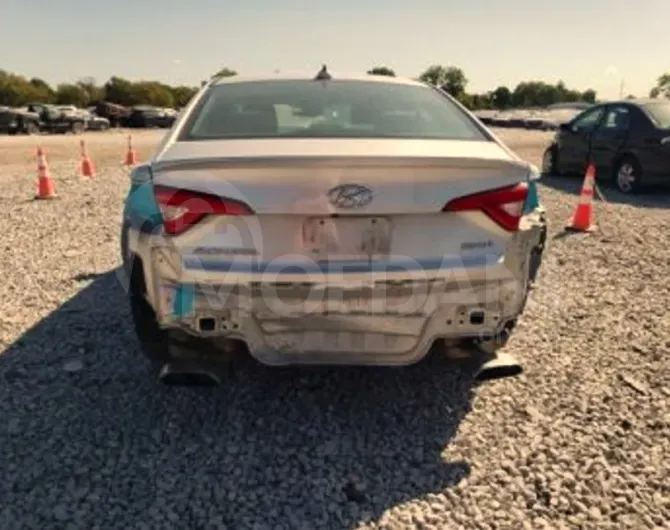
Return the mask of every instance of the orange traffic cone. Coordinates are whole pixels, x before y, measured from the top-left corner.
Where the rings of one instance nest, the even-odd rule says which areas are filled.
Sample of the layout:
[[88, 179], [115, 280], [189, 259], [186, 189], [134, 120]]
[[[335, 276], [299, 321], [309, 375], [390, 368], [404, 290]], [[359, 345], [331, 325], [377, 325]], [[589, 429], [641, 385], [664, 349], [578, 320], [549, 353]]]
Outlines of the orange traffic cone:
[[566, 227], [566, 230], [580, 232], [591, 232], [597, 229], [594, 223], [594, 214], [592, 202], [595, 184], [596, 169], [594, 163], [590, 163], [587, 167], [578, 205], [573, 216]]
[[133, 166], [137, 164], [137, 155], [132, 146], [132, 135], [128, 135], [128, 146], [124, 162], [125, 166]]
[[55, 185], [49, 173], [48, 167], [45, 154], [41, 147], [37, 147], [38, 176], [38, 190], [35, 199], [51, 199], [56, 198]]
[[85, 141], [82, 139], [80, 143], [81, 147], [81, 159], [80, 172], [82, 177], [91, 178], [95, 176], [95, 168], [92, 162], [88, 156], [86, 150]]

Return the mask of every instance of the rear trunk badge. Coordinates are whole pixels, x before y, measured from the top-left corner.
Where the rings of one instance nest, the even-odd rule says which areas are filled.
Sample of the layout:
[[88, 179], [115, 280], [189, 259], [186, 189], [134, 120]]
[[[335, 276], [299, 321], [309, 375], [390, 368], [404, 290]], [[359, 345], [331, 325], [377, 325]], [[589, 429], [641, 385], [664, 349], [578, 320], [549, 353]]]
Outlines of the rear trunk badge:
[[357, 184], [343, 184], [332, 188], [328, 193], [328, 198], [331, 204], [339, 208], [361, 208], [366, 206], [371, 203], [373, 196], [372, 191], [367, 187]]

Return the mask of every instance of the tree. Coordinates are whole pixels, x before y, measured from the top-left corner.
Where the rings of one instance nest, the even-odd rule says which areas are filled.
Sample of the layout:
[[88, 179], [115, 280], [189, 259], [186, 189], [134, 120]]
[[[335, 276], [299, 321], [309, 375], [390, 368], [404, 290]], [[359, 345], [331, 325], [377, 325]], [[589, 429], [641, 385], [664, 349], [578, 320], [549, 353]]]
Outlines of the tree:
[[422, 82], [436, 86], [441, 86], [445, 83], [446, 79], [446, 67], [439, 65], [432, 65], [425, 70], [420, 76], [419, 78]]
[[580, 99], [585, 102], [591, 103], [595, 103], [596, 101], [596, 91], [592, 89], [588, 89], [582, 93]]
[[38, 99], [43, 102], [48, 103], [55, 101], [55, 92], [49, 84], [40, 78], [30, 78], [30, 83], [39, 93]]
[[665, 73], [658, 77], [656, 87], [654, 87], [650, 93], [650, 97], [655, 98], [662, 97], [670, 99], [670, 73]]
[[113, 75], [104, 86], [105, 95], [105, 99], [110, 102], [126, 106], [131, 106], [135, 104], [133, 93], [133, 84], [127, 80]]
[[512, 93], [507, 86], [498, 86], [491, 94], [491, 102], [494, 107], [501, 110], [509, 109], [512, 105]]
[[396, 76], [395, 72], [391, 68], [384, 66], [376, 66], [369, 70], [367, 73], [371, 75], [378, 75], [385, 76], [394, 77]]
[[226, 67], [224, 67], [216, 73], [213, 77], [230, 77], [238, 75], [236, 71]]
[[105, 96], [104, 88], [97, 85], [96, 80], [92, 77], [85, 77], [81, 79], [75, 83], [88, 93], [88, 98], [89, 104], [103, 100]]
[[174, 107], [174, 98], [169, 86], [155, 81], [140, 81], [132, 85], [132, 100], [134, 105], [145, 104], [160, 107]]
[[43, 101], [48, 101], [52, 95], [51, 89], [44, 82], [32, 83], [26, 78], [22, 76], [0, 71], [0, 105], [16, 107], [25, 105], [32, 102]]
[[81, 108], [87, 106], [90, 100], [88, 92], [81, 86], [74, 84], [59, 84], [56, 90], [56, 103], [64, 105], [73, 105]]
[[464, 73], [460, 68], [454, 67], [448, 67], [446, 74], [446, 79], [441, 88], [455, 97], [459, 97], [466, 92], [465, 91], [468, 81]]
[[459, 68], [451, 66], [433, 65], [422, 73], [419, 79], [424, 82], [441, 88], [454, 97], [458, 97], [464, 92], [468, 82], [463, 71]]
[[[86, 106], [104, 100], [125, 106], [148, 105], [163, 107], [184, 107], [198, 91], [199, 87], [186, 85], [174, 86], [152, 80], [132, 81], [113, 75], [102, 87], [91, 77], [84, 77], [73, 84], [64, 82], [55, 89], [39, 77], [29, 78], [0, 70], [0, 105], [21, 106], [33, 102], [71, 104], [79, 106]], [[516, 107], [540, 107], [563, 102], [596, 102], [596, 92], [591, 89], [581, 91], [568, 88], [562, 80], [552, 84], [543, 81], [529, 80], [520, 82], [514, 89], [501, 85], [490, 92], [478, 93], [468, 93], [466, 89], [468, 81], [463, 71], [459, 67], [435, 64], [426, 69], [419, 77], [421, 81], [437, 86], [449, 93], [465, 106], [474, 110], [495, 108], [501, 110]], [[670, 97], [670, 72], [658, 77], [657, 86], [649, 93], [653, 97]], [[395, 76], [395, 72], [387, 66], [380, 65], [369, 69], [368, 74], [372, 75]], [[215, 76], [226, 77], [237, 75], [231, 68], [222, 68]], [[203, 81], [201, 86], [209, 82]]]
[[182, 86], [178, 86], [176, 87], [171, 87], [170, 91], [171, 90], [174, 101], [175, 107], [180, 108], [186, 106], [193, 96], [197, 93], [198, 89], [194, 87]]
[[486, 93], [484, 94], [471, 94], [473, 95], [465, 94], [470, 98], [471, 106], [468, 106], [466, 101], [463, 99], [460, 100], [462, 103], [472, 110], [490, 109], [492, 106], [491, 93]]

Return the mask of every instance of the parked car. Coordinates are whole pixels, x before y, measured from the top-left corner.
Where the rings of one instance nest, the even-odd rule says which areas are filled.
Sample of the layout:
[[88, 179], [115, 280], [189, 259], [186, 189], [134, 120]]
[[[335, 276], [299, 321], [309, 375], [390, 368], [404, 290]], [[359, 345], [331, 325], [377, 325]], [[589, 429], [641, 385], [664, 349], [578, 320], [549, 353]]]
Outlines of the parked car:
[[86, 112], [87, 120], [87, 130], [101, 131], [108, 130], [111, 125], [109, 119], [99, 116], [95, 112], [95, 107], [89, 107]]
[[27, 110], [39, 116], [39, 126], [41, 131], [52, 133], [62, 133], [71, 132], [75, 134], [80, 134], [87, 128], [87, 118], [78, 111], [78, 109], [73, 110], [68, 106], [60, 109], [57, 105], [37, 103], [32, 103], [27, 106]]
[[121, 105], [105, 101], [99, 101], [93, 105], [93, 111], [96, 116], [109, 120], [110, 127], [120, 127], [130, 114], [130, 110], [127, 108]]
[[176, 113], [167, 112], [168, 109], [142, 105], [133, 107], [129, 115], [126, 119], [124, 123], [127, 127], [134, 128], [170, 128], [175, 121]]
[[552, 143], [545, 151], [543, 158], [543, 172], [547, 174], [583, 174], [590, 160], [597, 167], [597, 179], [612, 182], [621, 193], [634, 193], [645, 185], [670, 184], [670, 101], [651, 99], [647, 100], [639, 99], [610, 102], [594, 105], [560, 126]]
[[218, 78], [203, 87], [162, 142], [153, 158], [131, 172], [131, 188], [125, 203], [121, 233], [122, 269], [129, 274], [129, 305], [144, 354], [158, 366], [165, 382], [219, 381], [220, 370], [242, 344], [258, 361], [269, 365], [316, 364], [408, 365], [423, 359], [433, 344], [468, 343], [508, 337], [523, 311], [530, 285], [541, 260], [546, 223], [529, 200], [529, 182], [540, 174], [511, 151], [458, 102], [440, 89], [413, 80], [378, 76], [332, 76], [323, 71], [316, 77]]
[[0, 106], [0, 132], [12, 135], [17, 134], [35, 134], [39, 132], [40, 128], [39, 114], [22, 109]]

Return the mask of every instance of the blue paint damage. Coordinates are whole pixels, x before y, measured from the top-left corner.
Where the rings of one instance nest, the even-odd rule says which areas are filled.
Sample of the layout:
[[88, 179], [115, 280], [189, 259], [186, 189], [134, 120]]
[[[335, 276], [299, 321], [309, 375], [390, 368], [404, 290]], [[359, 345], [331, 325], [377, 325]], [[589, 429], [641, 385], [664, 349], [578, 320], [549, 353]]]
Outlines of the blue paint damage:
[[135, 229], [145, 232], [151, 232], [162, 223], [162, 217], [153, 193], [153, 187], [151, 183], [143, 183], [141, 184], [133, 183], [125, 200], [123, 215], [124, 219]]
[[175, 292], [172, 311], [173, 315], [179, 318], [190, 317], [195, 314], [195, 286], [192, 284], [179, 284]]
[[537, 184], [535, 180], [529, 181], [529, 186], [527, 198], [524, 207], [523, 213], [528, 214], [533, 212], [537, 210], [543, 210], [543, 207], [541, 206]]

